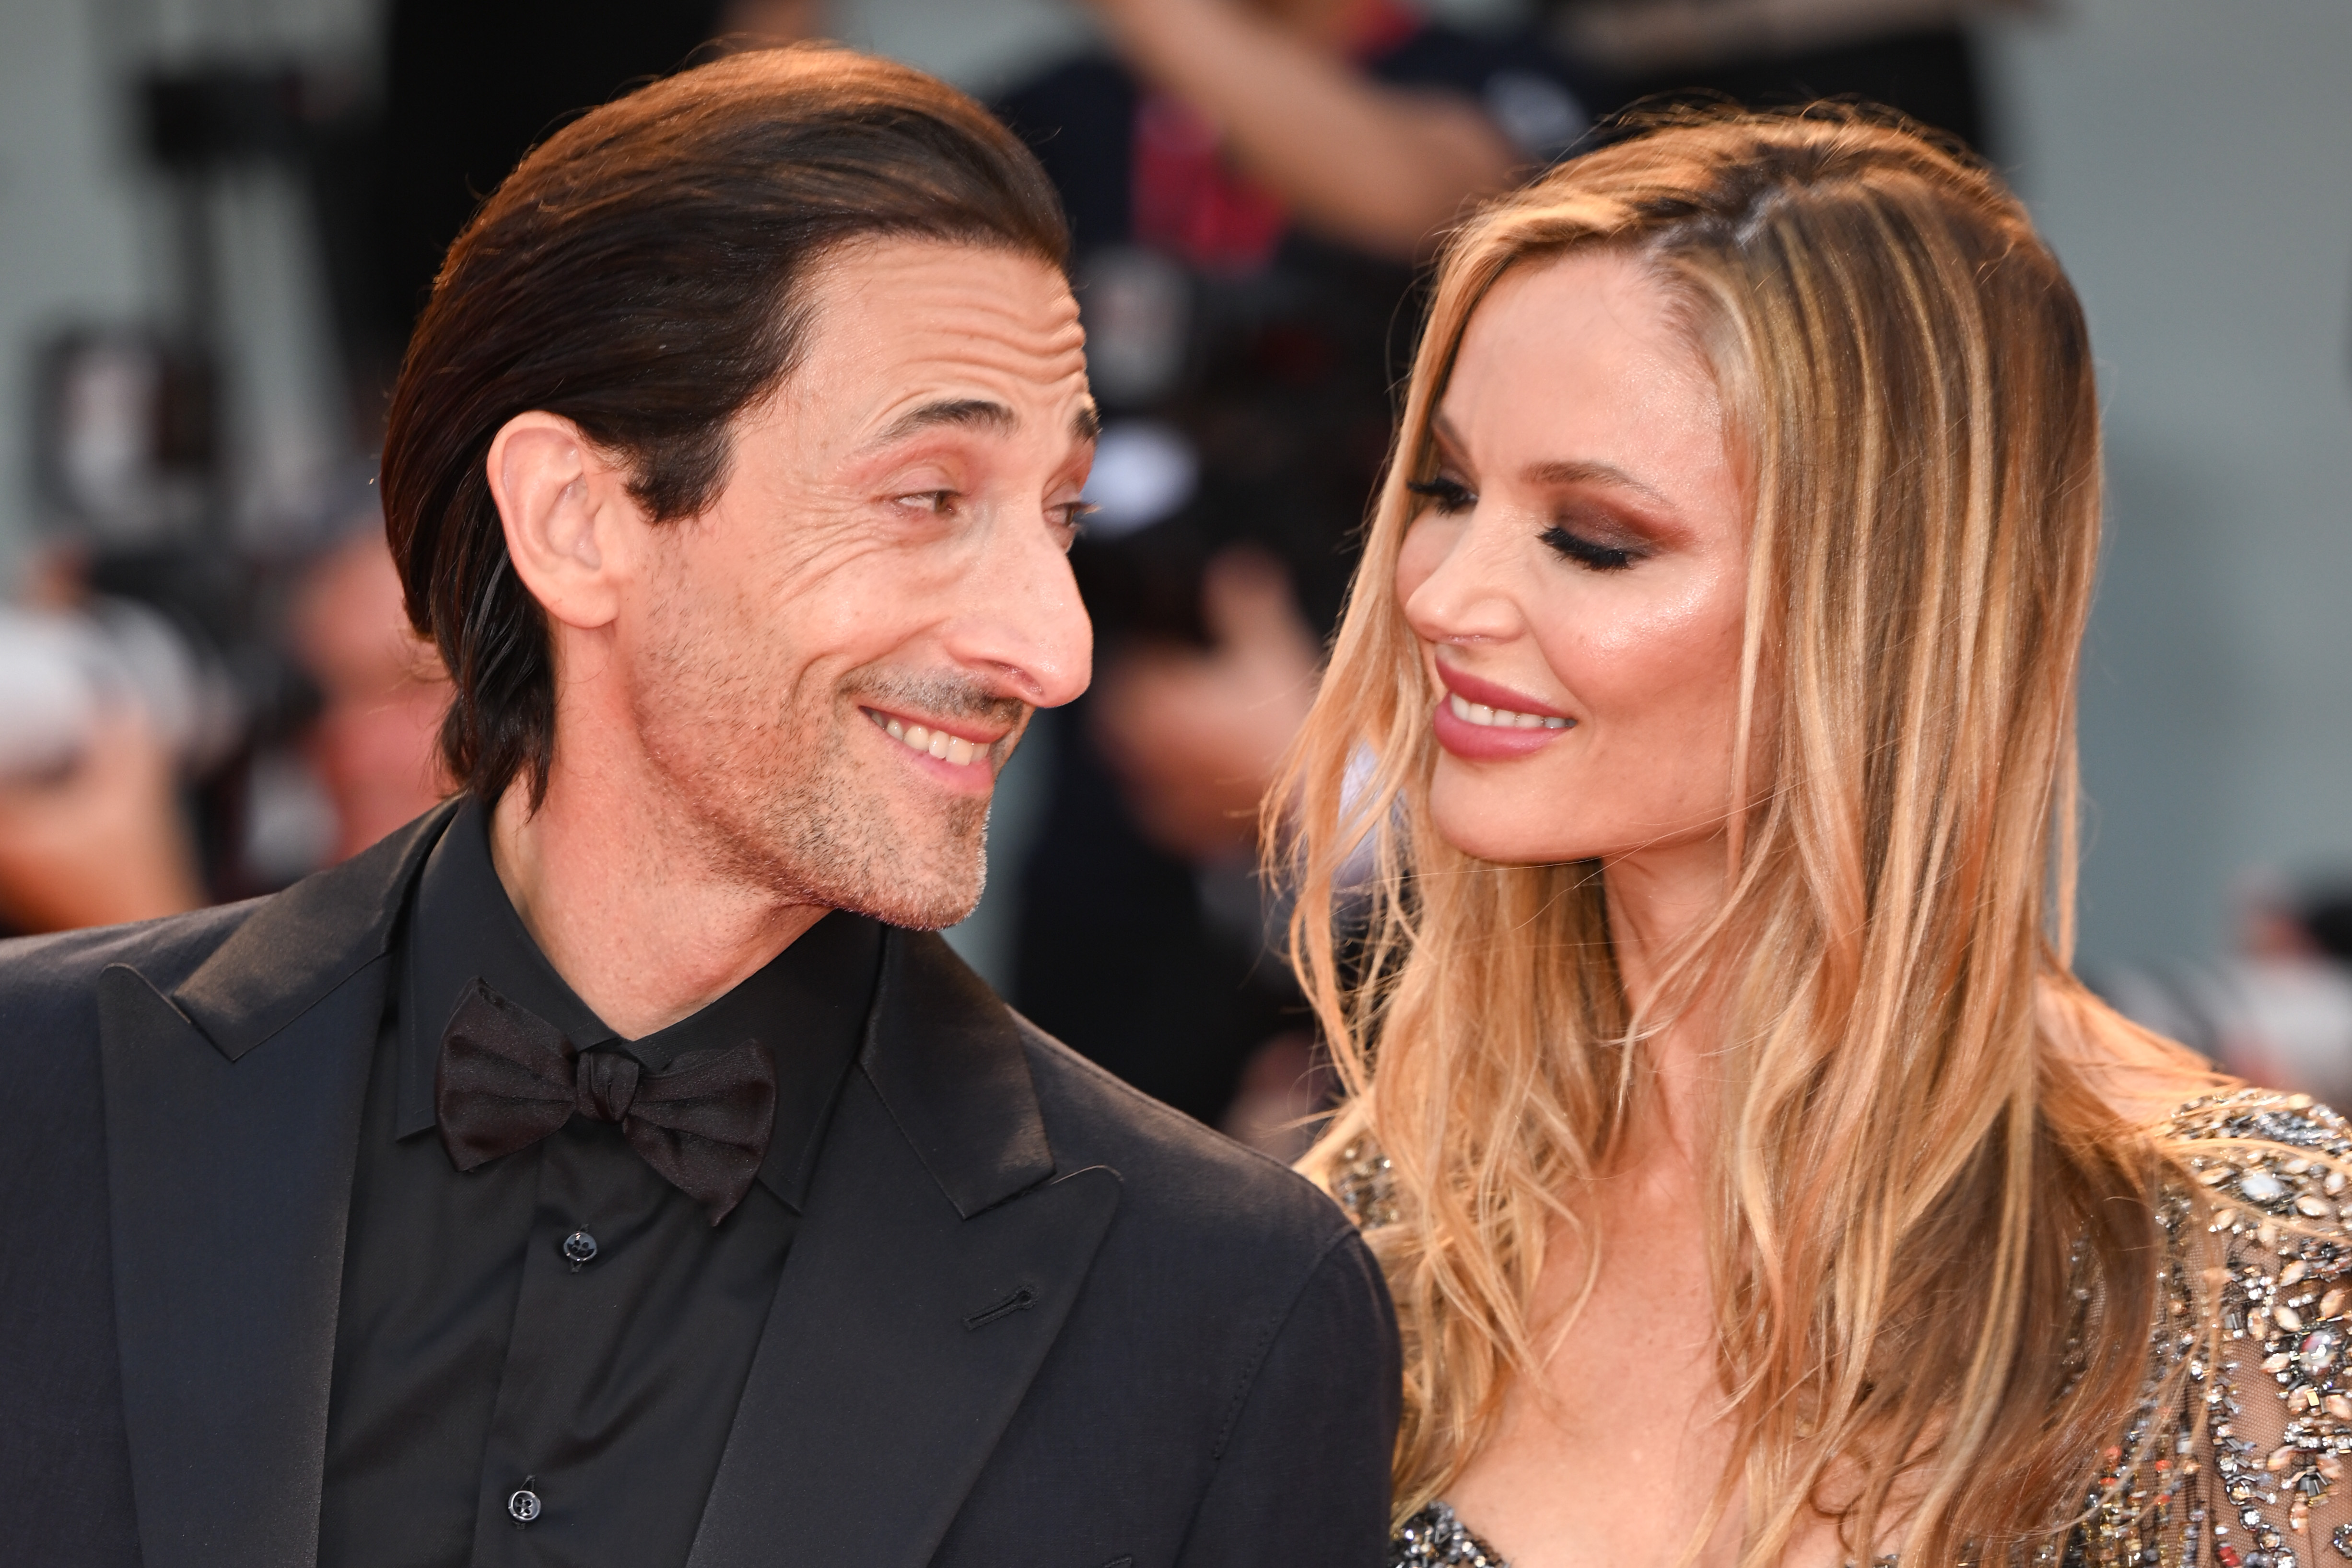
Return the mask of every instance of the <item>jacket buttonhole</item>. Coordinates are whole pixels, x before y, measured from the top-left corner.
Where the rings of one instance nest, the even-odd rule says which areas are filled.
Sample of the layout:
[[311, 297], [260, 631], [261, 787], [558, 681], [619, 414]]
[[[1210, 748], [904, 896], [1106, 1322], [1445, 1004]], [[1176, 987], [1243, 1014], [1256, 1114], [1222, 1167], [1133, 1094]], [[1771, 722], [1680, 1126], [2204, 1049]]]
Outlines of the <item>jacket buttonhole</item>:
[[1038, 1294], [1029, 1286], [1024, 1285], [1007, 1298], [962, 1320], [967, 1330], [976, 1330], [1013, 1313], [1034, 1306]]

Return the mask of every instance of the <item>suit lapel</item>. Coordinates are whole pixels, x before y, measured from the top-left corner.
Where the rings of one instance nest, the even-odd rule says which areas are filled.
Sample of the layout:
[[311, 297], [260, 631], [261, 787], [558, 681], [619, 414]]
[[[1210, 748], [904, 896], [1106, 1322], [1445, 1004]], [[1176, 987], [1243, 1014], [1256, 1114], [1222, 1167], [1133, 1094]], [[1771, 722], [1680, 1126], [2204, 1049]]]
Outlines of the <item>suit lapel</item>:
[[1106, 1167], [1055, 1174], [1024, 1057], [1010, 1012], [933, 937], [892, 933], [868, 1040], [824, 1140], [803, 1220], [743, 1394], [688, 1568], [751, 1568], [791, 1556], [793, 1543], [821, 1542], [824, 1558], [870, 1568], [915, 1568], [929, 1560], [1057, 1336], [1118, 1205], [1119, 1178]]
[[100, 1047], [106, 1106], [111, 1241], [125, 1417], [145, 1568], [289, 1568], [315, 1562], [324, 1436], [349, 1193], [371, 1050], [382, 1018], [390, 935], [415, 868], [447, 818], [445, 809], [347, 864], [269, 900], [169, 995], [134, 968], [113, 965], [100, 979]]

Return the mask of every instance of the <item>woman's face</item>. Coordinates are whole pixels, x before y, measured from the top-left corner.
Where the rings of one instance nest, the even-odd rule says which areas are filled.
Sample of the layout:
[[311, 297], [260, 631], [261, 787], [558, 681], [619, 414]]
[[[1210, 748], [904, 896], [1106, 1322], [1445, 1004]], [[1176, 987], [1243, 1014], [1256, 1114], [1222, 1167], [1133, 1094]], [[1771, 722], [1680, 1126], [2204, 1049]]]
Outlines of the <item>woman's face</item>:
[[1521, 863], [1622, 858], [1710, 841], [1727, 818], [1746, 573], [1744, 485], [1729, 451], [1714, 376], [1671, 317], [1667, 295], [1634, 260], [1596, 251], [1508, 270], [1472, 317], [1435, 423], [1437, 469], [1397, 561], [1397, 595], [1444, 696], [1431, 719], [1441, 747], [1430, 798], [1437, 830], [1459, 850], [1487, 860]]

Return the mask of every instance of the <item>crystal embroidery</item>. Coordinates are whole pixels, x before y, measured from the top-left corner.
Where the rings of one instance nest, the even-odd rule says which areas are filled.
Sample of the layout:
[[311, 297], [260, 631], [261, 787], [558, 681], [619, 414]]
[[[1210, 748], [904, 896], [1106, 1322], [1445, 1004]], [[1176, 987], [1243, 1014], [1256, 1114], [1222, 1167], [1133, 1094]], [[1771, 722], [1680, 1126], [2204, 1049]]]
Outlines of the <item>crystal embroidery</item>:
[[[2168, 1184], [2158, 1214], [2168, 1241], [2142, 1402], [2131, 1424], [2105, 1455], [2099, 1482], [2078, 1525], [2031, 1558], [2056, 1568], [2315, 1568], [2319, 1542], [2352, 1562], [2352, 1524], [2342, 1483], [2352, 1438], [2352, 1125], [2307, 1097], [2247, 1088], [2191, 1101], [2153, 1131], [2194, 1184]], [[1391, 1542], [1391, 1568], [1508, 1568], [1441, 1501], [1409, 1519]], [[1395, 1223], [1397, 1204], [1391, 1163], [1367, 1141], [1345, 1149], [1332, 1180], [1335, 1195], [1360, 1226]]]
[[1332, 1194], [1351, 1221], [1360, 1229], [1373, 1229], [1395, 1223], [1398, 1217], [1391, 1161], [1368, 1139], [1346, 1145], [1332, 1173]]
[[1391, 1547], [1391, 1568], [1508, 1568], [1507, 1564], [1465, 1528], [1444, 1502], [1433, 1502], [1405, 1521], [1396, 1533]]

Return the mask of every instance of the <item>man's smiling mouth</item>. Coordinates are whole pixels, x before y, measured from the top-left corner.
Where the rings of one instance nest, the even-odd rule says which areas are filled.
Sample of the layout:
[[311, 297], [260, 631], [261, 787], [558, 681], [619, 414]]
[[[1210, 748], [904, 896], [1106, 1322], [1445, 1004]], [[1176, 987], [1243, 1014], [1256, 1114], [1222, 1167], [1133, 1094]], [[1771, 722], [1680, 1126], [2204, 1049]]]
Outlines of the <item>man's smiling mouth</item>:
[[883, 731], [909, 749], [958, 767], [989, 761], [996, 742], [977, 741], [956, 735], [945, 730], [917, 723], [909, 723], [871, 709], [860, 709]]

